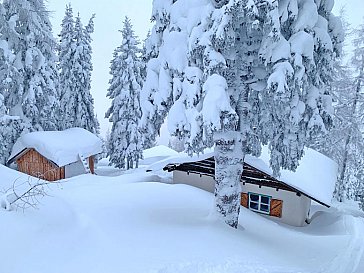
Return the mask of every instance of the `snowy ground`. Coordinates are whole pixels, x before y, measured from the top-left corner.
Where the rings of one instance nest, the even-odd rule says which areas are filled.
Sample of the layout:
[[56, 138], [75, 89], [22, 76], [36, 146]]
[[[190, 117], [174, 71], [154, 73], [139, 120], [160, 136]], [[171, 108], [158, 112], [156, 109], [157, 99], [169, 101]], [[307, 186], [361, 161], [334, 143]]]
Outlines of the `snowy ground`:
[[[0, 209], [0, 272], [13, 273], [78, 273], [83, 272], [94, 273], [133, 272], [168, 273], [247, 273], [251, 272], [268, 273], [295, 273], [299, 272], [336, 273], [364, 272], [363, 250], [364, 246], [364, 219], [343, 213], [348, 209], [333, 209], [325, 210], [321, 206], [313, 209], [323, 211], [318, 213], [310, 225], [302, 228], [295, 228], [273, 222], [242, 207], [239, 230], [234, 230], [216, 221], [212, 215], [213, 197], [210, 193], [184, 185], [170, 185], [158, 182], [169, 180], [154, 174], [146, 173], [142, 169], [110, 177], [103, 176], [84, 175], [66, 180], [59, 184], [53, 183], [48, 190], [50, 196], [43, 198], [38, 209], [8, 211]], [[17, 177], [25, 177], [0, 165], [1, 189]]]

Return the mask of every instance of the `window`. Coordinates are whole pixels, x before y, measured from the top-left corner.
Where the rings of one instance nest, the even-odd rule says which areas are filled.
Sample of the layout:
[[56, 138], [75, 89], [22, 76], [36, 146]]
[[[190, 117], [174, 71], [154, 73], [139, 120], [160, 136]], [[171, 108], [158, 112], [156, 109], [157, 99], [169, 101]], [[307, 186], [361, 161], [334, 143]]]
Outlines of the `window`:
[[262, 195], [253, 193], [249, 193], [249, 209], [266, 214], [270, 214], [270, 205], [271, 197], [269, 196]]

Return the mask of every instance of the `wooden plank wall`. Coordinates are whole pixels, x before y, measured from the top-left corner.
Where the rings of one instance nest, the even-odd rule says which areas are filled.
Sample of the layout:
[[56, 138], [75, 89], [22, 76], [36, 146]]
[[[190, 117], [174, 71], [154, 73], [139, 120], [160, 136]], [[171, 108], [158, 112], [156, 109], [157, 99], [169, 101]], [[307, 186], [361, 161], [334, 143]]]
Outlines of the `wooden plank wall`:
[[88, 158], [89, 162], [90, 170], [93, 175], [94, 173], [95, 165], [94, 160], [94, 156], [91, 156]]
[[64, 167], [60, 168], [51, 162], [36, 151], [34, 149], [30, 149], [30, 150], [20, 157], [17, 161], [18, 166], [18, 170], [22, 172], [30, 175], [35, 177], [50, 181], [54, 181], [59, 180], [64, 178]]

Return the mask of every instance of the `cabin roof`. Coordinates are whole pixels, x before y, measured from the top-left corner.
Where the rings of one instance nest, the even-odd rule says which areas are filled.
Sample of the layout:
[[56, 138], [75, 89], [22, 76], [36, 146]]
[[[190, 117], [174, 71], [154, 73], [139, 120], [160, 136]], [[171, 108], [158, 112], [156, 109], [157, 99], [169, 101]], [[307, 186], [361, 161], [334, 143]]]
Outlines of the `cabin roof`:
[[34, 149], [43, 156], [56, 164], [60, 167], [70, 164], [79, 160], [79, 154], [81, 154], [85, 157], [87, 157], [98, 154], [102, 152], [102, 142], [97, 136], [86, 130], [81, 128], [72, 128], [62, 131], [49, 131], [33, 132], [25, 134], [18, 139], [13, 148], [7, 164], [9, 164], [13, 162], [23, 155], [25, 151], [32, 148]]
[[[245, 163], [290, 187], [318, 202], [327, 206], [330, 206], [333, 193], [335, 186], [337, 174], [337, 165], [334, 161], [320, 153], [311, 149], [306, 148], [302, 159], [299, 166], [295, 172], [286, 170], [282, 170], [279, 177], [275, 177], [272, 170], [269, 166], [270, 155], [267, 147], [263, 147], [262, 153], [259, 158], [248, 155], [245, 158]], [[214, 153], [209, 153], [201, 156], [196, 156], [188, 158], [184, 157], [174, 158], [170, 158], [162, 162], [152, 165], [150, 169], [160, 169], [170, 164], [178, 165], [187, 162], [192, 162], [204, 160], [212, 157]]]

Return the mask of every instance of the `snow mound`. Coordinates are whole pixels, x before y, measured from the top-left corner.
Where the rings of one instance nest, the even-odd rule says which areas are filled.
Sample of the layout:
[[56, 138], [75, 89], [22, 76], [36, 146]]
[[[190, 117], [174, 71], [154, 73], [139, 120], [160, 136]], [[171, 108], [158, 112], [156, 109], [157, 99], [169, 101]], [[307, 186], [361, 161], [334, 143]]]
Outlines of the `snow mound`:
[[[10, 210], [12, 209], [11, 202], [15, 200], [18, 196], [24, 194], [31, 186], [38, 185], [44, 182], [43, 180], [30, 176], [7, 167], [0, 164], [0, 175], [1, 179], [0, 184], [0, 208]], [[15, 190], [16, 196], [14, 193]]]
[[143, 157], [144, 159], [140, 161], [140, 165], [150, 165], [170, 157], [175, 157], [179, 155], [179, 153], [163, 145], [159, 145], [143, 151]]
[[85, 157], [87, 157], [98, 154], [102, 152], [102, 141], [97, 136], [86, 130], [81, 128], [72, 128], [62, 131], [53, 131], [31, 132], [20, 137], [15, 144], [9, 159], [9, 161], [13, 160], [19, 153], [28, 148], [33, 148], [43, 156], [57, 164], [60, 167], [70, 164], [79, 160], [79, 154], [81, 154]]
[[29, 178], [29, 176], [23, 173], [19, 172], [0, 164], [0, 175], [1, 179], [0, 184], [0, 192], [4, 192], [10, 188], [11, 188], [15, 181], [27, 181]]
[[144, 158], [148, 158], [158, 156], [175, 156], [179, 154], [179, 153], [172, 149], [166, 146], [162, 145], [159, 145], [143, 151], [143, 156]]

